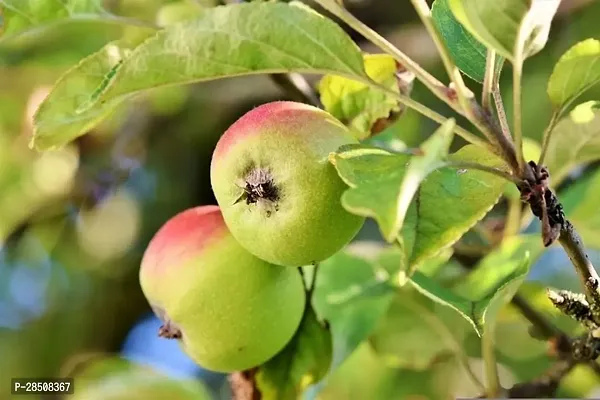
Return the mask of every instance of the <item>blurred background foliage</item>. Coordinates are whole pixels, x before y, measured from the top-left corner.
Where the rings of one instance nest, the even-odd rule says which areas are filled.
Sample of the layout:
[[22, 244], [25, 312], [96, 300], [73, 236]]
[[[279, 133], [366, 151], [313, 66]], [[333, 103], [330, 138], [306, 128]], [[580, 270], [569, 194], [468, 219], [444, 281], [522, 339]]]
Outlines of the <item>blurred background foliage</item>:
[[[4, 25], [0, 45], [0, 330], [0, 399], [10, 398], [8, 377], [77, 376], [77, 399], [188, 399], [229, 398], [228, 386], [224, 376], [200, 369], [180, 351], [176, 343], [156, 337], [160, 323], [153, 315], [138, 285], [138, 268], [145, 246], [162, 223], [179, 211], [190, 206], [216, 203], [210, 190], [209, 169], [211, 153], [220, 135], [232, 122], [255, 105], [278, 99], [299, 100], [264, 75], [154, 90], [122, 106], [101, 125], [62, 150], [40, 154], [28, 148], [34, 111], [60, 74], [103, 45], [127, 33], [123, 24], [82, 19], [50, 18], [14, 33]], [[394, 304], [377, 331], [407, 332], [378, 341], [376, 335], [360, 347], [334, 375], [319, 397], [323, 399], [402, 399], [447, 398], [452, 395], [478, 395], [467, 377], [462, 376], [451, 353], [427, 358], [419, 351], [408, 361], [398, 362], [398, 352], [407, 351], [406, 343], [423, 340], [416, 349], [437, 340], [434, 326], [423, 328], [424, 335], [409, 335], [415, 327], [410, 314], [402, 313], [402, 304]], [[545, 49], [526, 63], [524, 79], [524, 133], [531, 139], [539, 142], [552, 110], [544, 89], [555, 62], [566, 49], [587, 37], [599, 37], [600, 1], [564, 1]], [[433, 46], [408, 1], [353, 0], [346, 3], [350, 10], [443, 80], [447, 80]], [[526, 320], [509, 305], [501, 313], [496, 341], [502, 382], [506, 385], [540, 375], [551, 363], [547, 344], [529, 337]], [[546, 299], [544, 287], [577, 288], [578, 283], [568, 259], [561, 249], [553, 247], [544, 253], [534, 265], [524, 289], [529, 299], [542, 311], [572, 333], [574, 325], [557, 314]], [[568, 213], [571, 209], [586, 226], [581, 229], [588, 244], [599, 248], [597, 166], [591, 163], [560, 184]], [[454, 251], [458, 256], [446, 265], [437, 278], [450, 281], [464, 274], [456, 259], [468, 265], [474, 251], [492, 243], [507, 202], [500, 202], [491, 214], [463, 238]], [[390, 145], [395, 141], [417, 146], [437, 125], [410, 110], [371, 142]], [[165, 7], [177, 8], [180, 4], [167, 0], [105, 0], [104, 7], [117, 16], [164, 24]], [[588, 367], [577, 367], [562, 384], [559, 395], [575, 397], [593, 396], [600, 380]], [[465, 348], [476, 373], [483, 376], [478, 337], [457, 319], [448, 322], [459, 345]], [[415, 84], [412, 97], [449, 116], [451, 112], [419, 84]], [[369, 221], [355, 241], [382, 242], [377, 226]], [[501, 82], [509, 117], [511, 108], [510, 73], [505, 73]], [[443, 313], [440, 307], [421, 298], [419, 307], [437, 316]], [[586, 93], [586, 99], [600, 99], [600, 87]], [[354, 34], [353, 38], [367, 51], [376, 51]], [[199, 0], [200, 7], [214, 6], [210, 0]], [[537, 221], [531, 221], [526, 230], [537, 231]], [[419, 311], [412, 318], [418, 320], [424, 315]], [[306, 77], [315, 85], [319, 77]], [[592, 253], [593, 258], [600, 264], [600, 255]], [[473, 91], [481, 89], [472, 81]]]

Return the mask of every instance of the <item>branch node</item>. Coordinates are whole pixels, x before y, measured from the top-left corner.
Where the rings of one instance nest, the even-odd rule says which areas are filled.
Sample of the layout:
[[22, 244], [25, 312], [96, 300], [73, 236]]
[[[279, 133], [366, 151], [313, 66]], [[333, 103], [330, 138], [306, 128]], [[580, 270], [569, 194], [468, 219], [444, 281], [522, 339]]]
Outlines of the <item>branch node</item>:
[[594, 331], [600, 328], [596, 323], [590, 306], [584, 295], [585, 294], [575, 293], [565, 290], [561, 290], [557, 292], [550, 289], [548, 289], [548, 296], [551, 301], [560, 311], [581, 323], [589, 330]]
[[554, 194], [549, 188], [549, 172], [545, 167], [537, 165], [534, 161], [530, 161], [526, 166], [526, 172], [523, 180], [521, 184], [517, 186], [521, 194], [521, 199], [530, 205], [532, 213], [542, 221], [542, 237], [544, 246], [548, 247], [558, 240], [562, 229], [565, 225], [566, 220], [562, 205]]
[[600, 340], [596, 339], [592, 334], [589, 334], [577, 339], [573, 343], [573, 359], [580, 362], [595, 361], [600, 355]]

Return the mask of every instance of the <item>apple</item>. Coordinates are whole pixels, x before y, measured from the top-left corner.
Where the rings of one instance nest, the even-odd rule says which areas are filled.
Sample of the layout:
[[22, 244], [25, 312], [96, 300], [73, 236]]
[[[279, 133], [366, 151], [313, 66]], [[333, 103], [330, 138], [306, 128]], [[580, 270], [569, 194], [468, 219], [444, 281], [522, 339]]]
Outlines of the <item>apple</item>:
[[254, 108], [231, 125], [218, 141], [211, 162], [211, 185], [229, 230], [242, 246], [258, 257], [274, 264], [285, 266], [301, 266], [321, 261], [333, 255], [353, 239], [364, 223], [365, 218], [351, 214], [342, 207], [340, 198], [347, 187], [328, 160], [329, 153], [336, 151], [340, 146], [357, 142], [346, 127], [327, 112], [313, 106], [289, 101], [276, 101]]
[[143, 292], [154, 311], [164, 323], [159, 330], [159, 336], [180, 340], [184, 351], [201, 367], [217, 372], [229, 372], [245, 370], [260, 365], [278, 353], [291, 339], [299, 326], [305, 306], [305, 292], [304, 283], [299, 271], [271, 264], [254, 256], [243, 248], [233, 237], [228, 230], [218, 206], [211, 205], [191, 208], [177, 214], [164, 224], [150, 241], [142, 259], [139, 278]]

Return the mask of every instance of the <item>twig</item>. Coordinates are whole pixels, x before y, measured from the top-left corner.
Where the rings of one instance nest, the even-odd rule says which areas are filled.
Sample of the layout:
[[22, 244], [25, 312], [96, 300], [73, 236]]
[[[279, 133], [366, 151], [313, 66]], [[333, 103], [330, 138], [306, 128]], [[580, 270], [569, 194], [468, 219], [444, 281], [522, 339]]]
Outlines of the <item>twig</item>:
[[498, 396], [502, 387], [499, 380], [498, 368], [495, 354], [494, 331], [489, 329], [489, 324], [485, 324], [483, 329], [481, 349], [482, 349], [482, 357], [484, 361], [486, 376], [486, 393], [488, 397], [494, 398]]
[[577, 363], [572, 359], [565, 359], [559, 361], [552, 366], [541, 376], [529, 382], [522, 383], [515, 385], [507, 391], [508, 398], [550, 398], [554, 396], [562, 380], [572, 369]]
[[511, 299], [511, 304], [516, 307], [527, 320], [535, 327], [536, 331], [542, 335], [546, 339], [556, 338], [569, 340], [567, 335], [555, 326], [529, 304], [525, 298], [518, 294], [517, 294]]
[[469, 102], [472, 98], [472, 94], [467, 88], [457, 67], [454, 63], [438, 31], [433, 22], [430, 9], [425, 0], [411, 0], [412, 4], [424, 25], [435, 45], [448, 75], [454, 85], [458, 101], [464, 114], [471, 120], [474, 118]]
[[486, 68], [484, 78], [481, 101], [482, 107], [486, 110], [491, 113], [490, 98], [491, 94], [493, 90], [494, 83], [496, 82], [495, 71], [496, 55], [495, 51], [488, 49], [487, 53], [486, 62]]
[[519, 233], [522, 228], [523, 224], [522, 217], [523, 219], [523, 205], [521, 201], [518, 197], [510, 197], [507, 199], [508, 205], [508, 210], [505, 224], [504, 228], [503, 237], [508, 237], [513, 236]]
[[599, 327], [595, 320], [589, 304], [583, 294], [575, 293], [566, 290], [556, 291], [548, 289], [548, 297], [555, 306], [565, 314], [579, 322], [589, 330], [592, 331], [599, 329]]
[[[442, 125], [447, 119], [449, 119], [424, 105], [401, 93], [394, 92], [388, 88], [373, 81], [364, 81], [362, 82], [374, 88], [385, 92], [391, 96], [395, 97], [398, 101], [408, 107], [413, 109], [428, 118]], [[455, 123], [454, 132], [470, 143], [486, 149], [495, 154], [500, 155], [498, 149], [491, 145], [491, 144], [456, 124]]]
[[283, 90], [294, 99], [318, 107], [323, 107], [315, 91], [310, 84], [301, 74], [295, 73], [288, 73], [286, 74], [269, 74], [270, 78]]
[[307, 293], [309, 295], [309, 299], [312, 295], [313, 294], [316, 287], [317, 276], [319, 268], [320, 263], [314, 263], [313, 273], [312, 273], [310, 285], [309, 285]]
[[325, 9], [340, 19], [349, 26], [377, 46], [389, 54], [401, 64], [409, 71], [413, 73], [417, 79], [423, 83], [432, 93], [452, 107], [456, 109], [458, 104], [447, 95], [447, 87], [409, 57], [372, 29], [364, 24], [353, 15], [333, 0], [314, 0]]
[[496, 109], [502, 132], [510, 140], [512, 140], [512, 136], [505, 110], [502, 97], [498, 83], [495, 83], [492, 92], [492, 96], [493, 96]]
[[513, 138], [517, 153], [517, 159], [520, 172], [523, 176], [527, 174], [528, 168], [526, 168], [525, 163], [522, 146], [523, 139], [522, 130], [521, 84], [522, 76], [522, 62], [521, 57], [516, 57], [517, 58], [513, 63], [513, 125], [514, 123], [513, 132]]
[[600, 282], [600, 278], [597, 273], [587, 254], [582, 240], [572, 224], [566, 219], [560, 233], [559, 241], [562, 246], [569, 257], [577, 272], [583, 284], [585, 293], [596, 321], [600, 321], [598, 309], [600, 306], [600, 292], [598, 287]]
[[540, 166], [543, 164], [547, 151], [553, 131], [555, 126], [558, 121], [560, 113], [557, 109], [553, 113], [548, 125], [544, 131], [543, 135], [541, 153], [537, 164]]
[[[490, 141], [494, 153], [500, 155], [516, 173], [519, 169], [514, 144], [502, 134], [501, 130], [489, 121], [489, 114], [485, 112], [481, 108], [471, 96], [469, 101], [462, 106], [459, 102], [461, 94], [466, 94], [468, 90], [465, 86], [460, 85], [461, 78], [457, 67], [451, 69], [451, 79], [458, 82], [457, 90], [453, 90], [443, 84], [379, 34], [356, 18], [334, 0], [314, 0], [320, 5], [385, 52], [390, 55], [401, 64], [429, 89], [432, 93], [451, 107], [456, 112], [467, 117]], [[408, 106], [417, 110], [413, 100], [413, 103], [403, 102]], [[471, 134], [470, 137], [477, 140], [481, 145], [481, 139]]]
[[[445, 68], [451, 80], [454, 87], [454, 95], [457, 99], [461, 109], [454, 109], [468, 118], [467, 119], [483, 133], [490, 142], [500, 149], [500, 155], [516, 172], [517, 166], [514, 147], [511, 141], [507, 139], [492, 118], [489, 107], [480, 107], [475, 100], [471, 91], [466, 87], [460, 71], [453, 61], [443, 41], [440, 33], [433, 22], [430, 9], [425, 0], [411, 0], [414, 7], [435, 44], [443, 62]], [[491, 74], [489, 81], [493, 81], [494, 73], [494, 66], [492, 63]]]
[[255, 376], [258, 369], [256, 368], [246, 371], [235, 372], [229, 375], [228, 379], [232, 392], [232, 400], [260, 400], [261, 396], [260, 392], [256, 386]]
[[492, 174], [502, 178], [506, 180], [517, 184], [521, 182], [518, 178], [513, 175], [502, 170], [474, 162], [456, 161], [449, 161], [443, 165], [445, 166], [460, 169], [473, 169], [478, 170]]

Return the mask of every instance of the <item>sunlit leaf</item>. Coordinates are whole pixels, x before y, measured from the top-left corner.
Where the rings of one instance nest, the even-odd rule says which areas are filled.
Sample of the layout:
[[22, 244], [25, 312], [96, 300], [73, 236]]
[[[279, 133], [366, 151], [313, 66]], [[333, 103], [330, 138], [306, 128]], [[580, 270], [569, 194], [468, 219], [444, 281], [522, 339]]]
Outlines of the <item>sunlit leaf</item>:
[[594, 39], [587, 39], [576, 44], [563, 54], [555, 66], [549, 81], [547, 91], [551, 101], [555, 108], [561, 108], [569, 104], [588, 89], [600, 81], [600, 40]]
[[[335, 75], [327, 75], [320, 80], [318, 87], [321, 101], [327, 111], [350, 127], [358, 139], [364, 139], [370, 135], [375, 124], [380, 120], [389, 118], [391, 113], [399, 114], [401, 107], [396, 98], [380, 90], [375, 89], [362, 82]], [[384, 54], [368, 54], [364, 56], [365, 71], [370, 78], [393, 92], [400, 93], [402, 85], [402, 93], [406, 95], [410, 92], [414, 75], [408, 72], [403, 72], [403, 78], [400, 82], [396, 75], [400, 71], [396, 62], [392, 57]]]
[[117, 102], [108, 102], [98, 106], [85, 113], [76, 113], [77, 108], [81, 102], [87, 99], [88, 94], [96, 90], [99, 86], [108, 84], [122, 64], [123, 60], [127, 57], [132, 48], [147, 37], [149, 33], [145, 35], [141, 34], [131, 39], [127, 39], [107, 44], [104, 48], [84, 59], [78, 64], [65, 73], [56, 83], [52, 91], [39, 107], [34, 117], [35, 127], [33, 142], [38, 149], [50, 149], [62, 146], [85, 133], [116, 109]]
[[[334, 400], [347, 399], [393, 400], [425, 398], [431, 400], [443, 400], [452, 397], [450, 393], [451, 379], [446, 379], [447, 375], [440, 364], [426, 371], [417, 371], [407, 368], [394, 368], [386, 365], [382, 358], [377, 356], [366, 341], [334, 374], [323, 391], [316, 396], [308, 396], [304, 399]], [[453, 373], [452, 378], [456, 378]]]
[[[485, 74], [487, 53], [487, 48], [468, 32], [456, 19], [449, 6], [449, 0], [435, 0], [431, 9], [433, 19], [436, 26], [440, 32], [446, 46], [454, 62], [463, 73], [479, 83], [483, 82]], [[496, 59], [496, 69], [498, 74], [503, 62], [503, 58], [498, 56]]]
[[[161, 86], [196, 82], [236, 76], [263, 73], [280, 73], [292, 71], [320, 74], [337, 74], [367, 79], [360, 50], [341, 27], [306, 6], [295, 3], [254, 2], [217, 7], [206, 11], [201, 17], [192, 21], [169, 26], [136, 48], [123, 62], [109, 81], [101, 81], [94, 90], [80, 91], [76, 103], [71, 103], [69, 113], [76, 115], [82, 127], [89, 129], [99, 122], [98, 112], [107, 104], [111, 107], [139, 92]], [[38, 143], [37, 134], [33, 143], [38, 149], [62, 143], [68, 138], [54, 141], [48, 137], [46, 143]], [[62, 77], [62, 81], [82, 79], [80, 72], [76, 70]], [[48, 132], [46, 136], [60, 135], [60, 131]], [[53, 118], [49, 113], [48, 120]]]
[[[341, 176], [351, 187], [355, 187], [344, 194], [342, 201], [346, 208], [360, 214], [362, 210], [366, 209], [365, 204], [373, 203], [371, 188], [380, 194], [377, 199], [385, 198], [387, 204], [381, 204], [382, 214], [376, 209], [366, 215], [377, 217], [386, 241], [392, 242], [402, 227], [405, 215], [414, 195], [423, 179], [434, 170], [442, 165], [449, 148], [453, 136], [454, 120], [447, 120], [422, 146], [423, 155], [416, 155], [408, 158], [404, 155], [394, 155], [381, 150], [368, 149], [355, 146], [342, 148], [341, 152], [334, 156], [333, 162]], [[397, 169], [397, 173], [392, 175], [388, 174], [375, 181], [375, 176], [381, 173], [381, 169], [390, 167]], [[380, 165], [372, 165], [371, 158], [363, 158], [375, 155], [373, 160]], [[385, 159], [377, 156], [385, 154], [392, 158]], [[357, 182], [362, 172], [366, 173], [363, 179]], [[387, 185], [381, 185], [383, 180]]]
[[478, 335], [481, 335], [484, 325], [488, 324], [487, 328], [492, 329], [496, 315], [502, 306], [510, 300], [524, 280], [529, 270], [531, 260], [539, 255], [544, 250], [538, 235], [529, 236], [518, 236], [507, 239], [499, 248], [485, 257], [467, 278], [451, 289], [443, 287], [433, 280], [417, 272], [411, 279], [411, 283], [422, 293], [435, 301], [452, 308], [466, 319], [473, 327]]
[[157, 11], [156, 20], [157, 25], [164, 27], [185, 21], [197, 18], [203, 13], [204, 9], [199, 3], [191, 1], [177, 1], [165, 4]]
[[444, 165], [446, 160], [453, 137], [453, 130], [455, 126], [455, 120], [449, 119], [436, 130], [421, 146], [420, 150], [423, 154], [417, 154], [411, 158], [404, 175], [398, 198], [393, 236], [387, 236], [388, 242], [396, 236], [396, 232], [404, 227], [404, 220], [409, 207], [422, 182], [433, 172]]
[[[401, 270], [408, 268], [406, 257], [403, 250], [400, 246], [389, 246], [381, 250], [376, 258], [376, 262], [386, 270], [392, 278], [396, 274]], [[421, 273], [429, 277], [436, 277], [441, 270], [445, 269], [446, 265], [453, 253], [453, 249], [449, 247], [439, 252], [436, 256], [428, 259], [420, 265], [419, 270]]]
[[42, 25], [68, 19], [86, 18], [111, 17], [102, 7], [102, 1], [98, 0], [62, 0], [58, 1], [36, 0], [0, 0], [0, 6], [2, 6], [2, 35], [0, 39], [23, 32], [29, 29], [36, 28]]
[[316, 281], [316, 286], [313, 296], [313, 306], [320, 321], [328, 321], [333, 339], [333, 357], [331, 371], [335, 370], [356, 348], [360, 343], [368, 337], [388, 308], [392, 300], [394, 291], [388, 284], [389, 274], [386, 269], [374, 262], [350, 254], [346, 251], [342, 251], [320, 264]]
[[554, 127], [548, 146], [545, 163], [551, 173], [551, 184], [558, 185], [577, 165], [600, 159], [600, 102], [590, 101], [577, 106]]
[[[442, 167], [430, 173], [419, 187], [413, 200], [408, 209], [401, 233], [411, 267], [419, 264], [455, 242], [490, 210], [497, 201], [505, 187], [506, 180], [482, 171]], [[341, 149], [332, 159], [340, 176], [350, 187], [342, 197], [342, 204], [350, 212], [375, 219], [384, 237], [392, 239], [400, 233], [395, 230], [398, 219], [398, 204], [401, 187], [411, 155], [392, 153], [382, 149], [353, 145]], [[474, 162], [500, 168], [505, 164], [494, 155], [476, 146], [469, 145], [448, 156], [448, 160]]]
[[547, 41], [551, 22], [557, 10], [560, 0], [448, 0], [451, 10], [460, 23], [475, 37], [481, 42], [502, 56], [512, 61], [522, 60], [539, 52], [545, 45]]
[[30, 61], [41, 61], [46, 63], [71, 65], [80, 59], [98, 50], [108, 42], [117, 40], [130, 32], [150, 30], [156, 30], [154, 26], [144, 21], [112, 15], [102, 8], [102, 2], [97, 0], [0, 0], [0, 8], [2, 15], [0, 22], [0, 64], [15, 65]]
[[329, 370], [332, 354], [331, 334], [323, 325], [319, 323], [313, 310], [309, 308], [304, 317], [298, 330], [292, 339], [281, 352], [261, 366], [256, 376], [257, 385], [261, 395], [261, 399], [268, 400], [291, 399], [297, 399], [308, 386], [321, 380]]
[[371, 336], [369, 341], [379, 356], [383, 358], [388, 365], [400, 368], [409, 368], [417, 370], [428, 370], [441, 356], [462, 353], [462, 339], [469, 328], [465, 321], [455, 313], [422, 295], [411, 287], [407, 286], [398, 290], [388, 311]]

